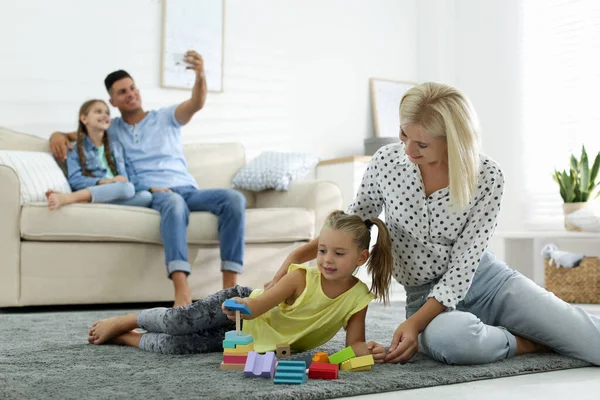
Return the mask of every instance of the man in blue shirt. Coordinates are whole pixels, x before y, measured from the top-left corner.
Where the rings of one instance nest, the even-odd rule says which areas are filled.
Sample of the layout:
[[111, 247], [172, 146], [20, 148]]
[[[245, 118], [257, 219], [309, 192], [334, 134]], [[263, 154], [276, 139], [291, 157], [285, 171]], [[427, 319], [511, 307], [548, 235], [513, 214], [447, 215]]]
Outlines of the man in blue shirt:
[[[188, 123], [196, 112], [204, 106], [207, 90], [202, 57], [194, 51], [187, 51], [185, 60], [196, 74], [196, 78], [191, 98], [178, 105], [151, 111], [143, 111], [139, 90], [130, 75], [121, 69], [106, 76], [105, 84], [110, 96], [110, 103], [121, 111], [121, 116], [113, 119], [107, 132], [112, 140], [120, 142], [138, 179], [135, 190], [149, 190], [154, 195], [151, 207], [161, 213], [161, 235], [164, 245], [167, 273], [174, 283], [175, 293], [175, 307], [191, 304], [191, 295], [186, 276], [191, 272], [187, 249], [187, 229], [190, 211], [208, 211], [218, 216], [218, 224], [224, 288], [236, 285], [237, 275], [242, 272], [245, 222], [245, 197], [240, 193], [230, 189], [199, 189], [193, 177], [189, 174], [183, 152], [180, 127]], [[50, 146], [57, 159], [64, 159], [76, 135], [57, 132], [50, 137]]]

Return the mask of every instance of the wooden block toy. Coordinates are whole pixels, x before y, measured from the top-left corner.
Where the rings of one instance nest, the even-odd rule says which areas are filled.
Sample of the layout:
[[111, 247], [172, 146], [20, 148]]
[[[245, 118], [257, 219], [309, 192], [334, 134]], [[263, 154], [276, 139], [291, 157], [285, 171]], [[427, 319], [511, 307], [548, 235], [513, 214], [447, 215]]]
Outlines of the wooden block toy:
[[280, 344], [276, 346], [276, 353], [278, 358], [286, 358], [291, 356], [291, 350], [289, 345], [287, 344]]
[[246, 361], [244, 371], [244, 375], [248, 377], [258, 377], [273, 378], [275, 373], [277, 362], [274, 352], [268, 352], [263, 355], [259, 354], [255, 352], [250, 352]]
[[311, 353], [307, 353], [305, 354], [295, 355], [288, 359], [290, 361], [303, 361], [306, 363], [306, 367], [309, 368], [313, 361], [313, 357]]
[[228, 331], [225, 335], [225, 339], [223, 342], [223, 348], [236, 348], [236, 345], [247, 345], [253, 342], [253, 335], [245, 334], [238, 335], [236, 331]]
[[308, 373], [308, 379], [324, 379], [329, 380], [338, 378], [338, 373], [339, 369], [337, 364], [323, 363], [317, 362], [313, 362], [309, 368]]
[[355, 354], [351, 346], [348, 347], [329, 356], [329, 362], [332, 364], [340, 364], [345, 361], [347, 360], [355, 357]]
[[329, 363], [329, 361], [328, 354], [324, 352], [317, 352], [312, 359], [313, 362], [322, 363]]
[[283, 360], [278, 362], [275, 375], [274, 384], [300, 384], [305, 383], [307, 379], [306, 368], [306, 364], [301, 361], [293, 361]]
[[254, 344], [252, 343], [244, 345], [238, 345], [236, 346], [236, 350], [244, 351], [251, 352], [249, 351], [254, 351]]
[[233, 356], [247, 356], [249, 352], [247, 351], [241, 351], [237, 348], [233, 349], [229, 348], [225, 348], [223, 352], [224, 355]]
[[370, 371], [372, 370], [372, 366], [370, 365], [366, 366], [353, 369], [351, 369], [345, 372], [355, 372]]
[[223, 360], [224, 364], [245, 364], [247, 361], [247, 356], [238, 356], [224, 355]]
[[342, 363], [340, 368], [344, 371], [350, 371], [348, 370], [356, 371], [356, 368], [369, 367], [374, 364], [374, 360], [372, 355], [368, 355], [349, 359], [343, 362]]
[[222, 362], [220, 366], [220, 369], [225, 370], [238, 370], [243, 371], [245, 366], [245, 364], [227, 364]]
[[241, 319], [240, 314], [251, 314], [251, 310], [245, 304], [241, 304], [236, 301], [232, 299], [227, 299], [224, 303], [224, 307], [229, 310], [235, 311], [236, 315], [236, 332], [239, 336], [241, 332]]

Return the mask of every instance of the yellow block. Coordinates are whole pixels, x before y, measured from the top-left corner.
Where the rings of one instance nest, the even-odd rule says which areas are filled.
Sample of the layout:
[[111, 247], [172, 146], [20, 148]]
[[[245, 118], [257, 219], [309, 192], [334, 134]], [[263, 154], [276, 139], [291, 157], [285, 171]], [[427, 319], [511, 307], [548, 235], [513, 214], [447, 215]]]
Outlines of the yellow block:
[[251, 344], [243, 345], [236, 345], [236, 350], [246, 351], [247, 352], [254, 351], [254, 343], [249, 343]]
[[245, 367], [245, 364], [226, 364], [222, 362], [220, 366], [220, 369], [225, 370], [239, 370], [243, 371]]
[[343, 362], [340, 367], [341, 370], [346, 371], [353, 370], [354, 372], [358, 368], [369, 366], [374, 364], [374, 360], [371, 354], [364, 356], [352, 358]]
[[371, 371], [372, 369], [371, 365], [366, 366], [352, 369], [347, 372], [356, 372], [367, 371]]
[[246, 356], [248, 355], [248, 351], [240, 351], [237, 349], [229, 349], [225, 348], [223, 352], [224, 355], [235, 356]]

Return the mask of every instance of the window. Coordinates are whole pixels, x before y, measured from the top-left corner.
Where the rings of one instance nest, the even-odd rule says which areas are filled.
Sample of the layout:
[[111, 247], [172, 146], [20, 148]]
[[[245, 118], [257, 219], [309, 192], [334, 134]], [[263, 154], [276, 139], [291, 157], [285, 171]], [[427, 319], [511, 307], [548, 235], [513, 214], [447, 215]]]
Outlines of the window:
[[522, 2], [522, 28], [523, 36], [521, 60], [523, 91], [524, 132], [523, 139], [525, 162], [524, 180], [525, 184], [524, 203], [528, 205], [525, 221], [526, 228], [532, 229], [551, 228], [561, 228], [563, 219], [562, 202], [557, 185], [551, 177], [555, 168], [561, 171], [568, 168], [570, 154], [574, 153], [578, 159], [583, 143], [586, 147], [591, 164], [600, 148], [600, 0], [528, 0]]

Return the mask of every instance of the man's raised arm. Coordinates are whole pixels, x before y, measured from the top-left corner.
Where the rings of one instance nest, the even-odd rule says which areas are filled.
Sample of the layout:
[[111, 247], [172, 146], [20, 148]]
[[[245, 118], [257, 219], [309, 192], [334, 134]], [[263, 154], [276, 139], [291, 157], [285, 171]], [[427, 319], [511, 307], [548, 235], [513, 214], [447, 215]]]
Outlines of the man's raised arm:
[[207, 92], [207, 87], [202, 57], [196, 51], [188, 51], [185, 55], [185, 63], [191, 64], [185, 68], [194, 70], [196, 74], [196, 78], [194, 86], [192, 90], [192, 98], [183, 102], [175, 109], [175, 118], [182, 126], [188, 123], [196, 112], [203, 108], [205, 103]]
[[68, 150], [73, 148], [71, 142], [77, 140], [77, 132], [64, 133], [62, 132], [54, 132], [50, 137], [49, 142], [50, 148], [52, 153], [56, 159], [61, 160], [66, 160], [67, 156]]

